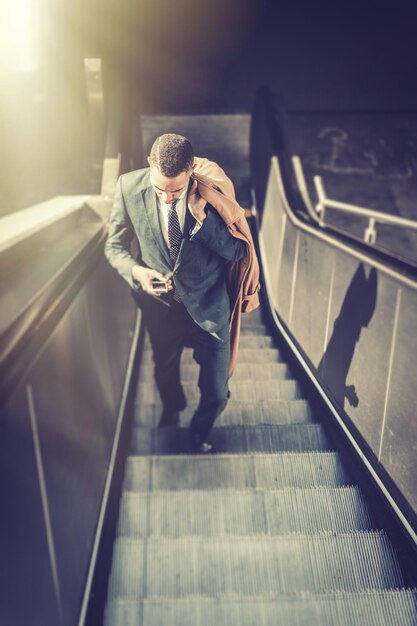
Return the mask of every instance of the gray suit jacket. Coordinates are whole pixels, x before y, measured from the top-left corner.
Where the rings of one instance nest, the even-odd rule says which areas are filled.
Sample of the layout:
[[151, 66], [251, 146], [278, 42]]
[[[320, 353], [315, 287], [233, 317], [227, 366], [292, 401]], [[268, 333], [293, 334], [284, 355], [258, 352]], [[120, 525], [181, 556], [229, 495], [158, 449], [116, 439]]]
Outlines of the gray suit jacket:
[[[109, 227], [109, 233], [105, 248], [105, 253], [110, 263], [138, 295], [137, 301], [142, 307], [164, 307], [157, 299], [147, 295], [133, 281], [131, 271], [133, 266], [138, 264], [155, 269], [167, 277], [172, 278], [183, 303], [194, 320], [205, 330], [214, 334], [230, 320], [230, 303], [226, 282], [226, 267], [228, 262], [241, 259], [246, 253], [245, 243], [231, 235], [224, 222], [210, 205], [206, 206], [207, 216], [199, 230], [194, 235], [190, 235], [195, 225], [195, 220], [188, 209], [185, 222], [184, 237], [176, 263], [172, 266], [160, 225], [155, 191], [150, 182], [149, 167], [122, 175], [118, 181]], [[139, 253], [137, 259], [131, 254], [131, 244], [136, 237], [139, 247]]]

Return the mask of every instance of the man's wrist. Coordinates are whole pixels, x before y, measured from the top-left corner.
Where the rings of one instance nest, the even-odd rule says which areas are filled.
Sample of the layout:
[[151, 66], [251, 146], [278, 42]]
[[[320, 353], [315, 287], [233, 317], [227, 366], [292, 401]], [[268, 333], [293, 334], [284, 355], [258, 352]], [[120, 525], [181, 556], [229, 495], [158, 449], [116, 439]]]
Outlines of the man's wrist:
[[138, 265], [140, 264], [135, 264], [131, 269], [131, 274], [134, 281], [138, 283], [140, 282], [138, 278], [138, 276], [140, 276], [142, 270], [142, 266]]

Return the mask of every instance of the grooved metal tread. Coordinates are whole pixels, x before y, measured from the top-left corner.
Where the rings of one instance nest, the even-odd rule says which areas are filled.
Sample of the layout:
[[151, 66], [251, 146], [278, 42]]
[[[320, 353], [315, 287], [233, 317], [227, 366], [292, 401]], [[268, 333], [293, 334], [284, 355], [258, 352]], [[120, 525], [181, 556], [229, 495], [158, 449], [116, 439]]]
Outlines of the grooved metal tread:
[[[275, 341], [273, 337], [265, 335], [252, 335], [243, 333], [240, 337], [239, 342], [239, 348], [245, 349], [264, 348], [275, 348]], [[145, 336], [144, 340], [143, 349], [146, 351], [151, 350], [151, 346], [149, 337]]]
[[[232, 378], [229, 384], [232, 398], [236, 397], [241, 402], [256, 402], [269, 399], [274, 400], [286, 400], [301, 399], [303, 396], [299, 385], [296, 380], [260, 380], [253, 384], [245, 381], [235, 380]], [[144, 404], [152, 404], [160, 401], [160, 397], [157, 388], [153, 382], [139, 382], [137, 388], [137, 399]], [[188, 403], [200, 401], [200, 392], [195, 382], [183, 382], [182, 384]]]
[[260, 324], [264, 325], [265, 319], [262, 309], [260, 307], [250, 312], [246, 312], [242, 315], [241, 322], [241, 326], [256, 324]]
[[345, 534], [326, 533], [315, 535], [282, 535], [271, 538], [246, 537], [208, 538], [162, 538], [132, 539], [118, 538], [114, 544], [112, 572], [109, 583], [109, 597], [140, 598], [149, 597], [174, 598], [198, 594], [214, 597], [231, 594], [257, 595], [280, 594], [287, 595], [295, 589], [300, 591], [321, 592], [332, 590], [356, 591], [362, 589], [385, 589], [402, 587], [403, 581], [396, 555], [384, 532], [360, 532]]
[[263, 336], [270, 336], [268, 332], [266, 324], [251, 322], [252, 321], [245, 322], [245, 315], [240, 319], [242, 319], [242, 323], [240, 327], [240, 336], [248, 335]]
[[[244, 316], [241, 318], [242, 322], [240, 328], [240, 337], [249, 335], [254, 336], [271, 337], [270, 332], [269, 334], [266, 324], [250, 320], [246, 321], [248, 316]], [[147, 345], [151, 345], [150, 344], [149, 332], [145, 332], [144, 338]]]
[[[329, 451], [334, 449], [320, 424], [283, 424], [285, 425], [225, 426], [217, 426], [211, 430], [210, 438], [215, 446], [217, 453], [238, 453], [247, 452], [258, 453], [318, 451]], [[131, 445], [131, 453], [136, 455], [163, 454], [192, 454], [192, 446], [188, 428], [151, 428], [135, 427], [132, 434]]]
[[305, 489], [209, 491], [155, 492], [147, 494], [127, 492], [122, 496], [118, 528], [118, 536], [134, 538], [151, 537], [175, 537], [192, 536], [219, 537], [237, 534], [241, 536], [260, 535], [275, 535], [293, 533], [315, 533], [321, 531], [345, 532], [356, 530], [371, 530], [372, 524], [366, 503], [358, 487], [327, 488], [319, 487]]
[[337, 453], [331, 452], [304, 452], [302, 453], [256, 454], [238, 454], [232, 455], [224, 454], [203, 456], [199, 455], [158, 456], [140, 457], [131, 456], [127, 458], [124, 485], [126, 490], [141, 491], [200, 489], [219, 489], [300, 487], [321, 486], [338, 486], [351, 484], [346, 472]]
[[[278, 348], [242, 348], [240, 345], [237, 359], [237, 363], [255, 363], [283, 361], [283, 356], [281, 352]], [[181, 363], [194, 363], [195, 361], [193, 357], [193, 350], [189, 348], [185, 348], [182, 354]], [[141, 353], [141, 363], [146, 364], [152, 364], [153, 360], [152, 353], [149, 347]]]
[[241, 319], [241, 324], [240, 331], [241, 335], [244, 334], [257, 334], [268, 335], [268, 329], [266, 324], [260, 321], [252, 320], [248, 315], [243, 315]]
[[[274, 400], [255, 402], [239, 402], [235, 399], [231, 399], [223, 412], [215, 422], [217, 426], [236, 425], [298, 424], [315, 422], [316, 420], [308, 401], [304, 399], [290, 400]], [[161, 416], [162, 406], [159, 402], [145, 405], [135, 405], [135, 425], [149, 427], [156, 426]], [[181, 426], [188, 425], [197, 407], [197, 403], [191, 403], [180, 415]]]
[[[286, 363], [274, 362], [267, 362], [258, 364], [246, 363], [237, 363], [232, 380], [245, 381], [249, 383], [253, 381], [266, 380], [273, 381], [283, 379], [288, 379], [291, 377], [289, 368]], [[184, 382], [193, 381], [197, 381], [199, 373], [199, 365], [196, 363], [185, 363], [181, 365], [181, 380]], [[140, 370], [140, 382], [154, 382], [154, 368], [153, 364], [144, 364]]]
[[201, 596], [190, 598], [133, 601], [117, 599], [111, 601], [106, 608], [105, 626], [217, 626], [221, 624], [245, 626], [276, 626], [280, 623], [284, 626], [309, 626], [313, 624], [323, 626], [417, 626], [417, 590], [366, 590], [358, 592], [336, 592], [324, 594], [296, 594], [287, 596], [271, 597], [208, 598]]

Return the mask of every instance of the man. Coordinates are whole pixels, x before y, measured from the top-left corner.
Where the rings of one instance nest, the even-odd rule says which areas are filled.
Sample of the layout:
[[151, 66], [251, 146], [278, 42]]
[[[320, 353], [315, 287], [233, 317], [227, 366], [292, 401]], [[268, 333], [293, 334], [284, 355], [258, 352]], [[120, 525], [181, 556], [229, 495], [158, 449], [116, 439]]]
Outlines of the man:
[[[186, 138], [175, 134], [166, 134], [157, 138], [153, 145], [148, 159], [149, 167], [122, 175], [118, 181], [106, 245], [106, 256], [111, 264], [131, 286], [150, 336], [155, 366], [155, 380], [164, 406], [159, 427], [178, 425], [180, 411], [186, 407], [186, 400], [180, 380], [180, 358], [184, 344], [194, 347], [194, 357], [200, 366], [199, 385], [201, 398], [190, 425], [191, 442], [195, 453], [209, 453], [215, 451], [208, 436], [215, 420], [225, 407], [229, 396], [228, 373], [230, 354], [229, 328], [230, 304], [226, 281], [228, 262], [241, 260], [246, 253], [245, 242], [233, 236], [215, 209], [200, 196], [197, 181], [191, 178], [196, 165], [191, 144]], [[139, 255], [135, 260], [129, 248], [135, 236], [139, 245]]]

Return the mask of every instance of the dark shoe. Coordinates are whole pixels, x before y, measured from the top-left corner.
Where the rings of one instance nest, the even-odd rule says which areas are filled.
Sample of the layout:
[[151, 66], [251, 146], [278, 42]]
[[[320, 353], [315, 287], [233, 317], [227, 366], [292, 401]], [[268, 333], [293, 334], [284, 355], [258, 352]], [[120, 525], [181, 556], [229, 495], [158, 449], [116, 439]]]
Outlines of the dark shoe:
[[157, 428], [170, 427], [176, 427], [179, 425], [180, 411], [171, 411], [164, 409]]
[[216, 451], [213, 443], [207, 439], [203, 440], [199, 435], [191, 433], [192, 449], [193, 453], [198, 454], [214, 454]]

